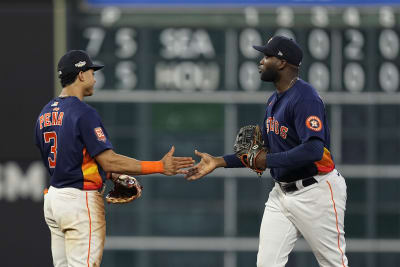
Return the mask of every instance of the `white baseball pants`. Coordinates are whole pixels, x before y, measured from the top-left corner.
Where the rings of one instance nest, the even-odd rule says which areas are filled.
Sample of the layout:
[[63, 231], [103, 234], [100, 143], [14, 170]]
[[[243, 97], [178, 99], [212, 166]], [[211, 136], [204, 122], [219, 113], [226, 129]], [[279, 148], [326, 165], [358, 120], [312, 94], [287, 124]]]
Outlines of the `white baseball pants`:
[[288, 260], [288, 256], [294, 247], [297, 239], [302, 236], [310, 246], [318, 262], [320, 267], [348, 267], [348, 261], [345, 253], [346, 245], [344, 235], [344, 215], [346, 206], [347, 194], [347, 187], [344, 179], [336, 169], [325, 175], [313, 176], [319, 182], [293, 192], [285, 194], [277, 183], [270, 193], [265, 209], [261, 225], [257, 263], [257, 267], [284, 267]]
[[99, 267], [101, 262], [105, 240], [106, 228], [104, 205], [102, 194], [97, 191], [86, 191], [73, 188], [63, 188], [61, 189], [50, 187], [44, 198], [44, 213], [46, 222], [51, 232], [51, 245], [54, 267]]

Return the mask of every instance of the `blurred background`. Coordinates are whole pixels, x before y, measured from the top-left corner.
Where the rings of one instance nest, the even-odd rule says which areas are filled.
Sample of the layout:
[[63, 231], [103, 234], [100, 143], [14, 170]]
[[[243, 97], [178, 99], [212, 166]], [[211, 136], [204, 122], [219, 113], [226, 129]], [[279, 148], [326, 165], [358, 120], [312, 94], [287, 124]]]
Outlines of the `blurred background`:
[[[0, 267], [52, 266], [49, 232], [43, 218], [43, 189], [48, 185], [48, 177], [33, 143], [33, 126], [43, 105], [61, 91], [55, 71], [58, 60], [68, 49], [84, 49], [97, 61], [107, 66], [96, 74], [96, 92], [87, 102], [98, 110], [109, 133], [116, 152], [143, 160], [158, 160], [175, 144], [177, 155], [193, 155], [194, 149], [216, 155], [230, 154], [238, 128], [248, 124], [262, 123], [265, 102], [274, 89], [270, 84], [260, 82], [257, 66], [261, 56], [250, 46], [263, 44], [276, 33], [292, 37], [303, 47], [304, 57], [300, 76], [317, 88], [326, 105], [331, 129], [331, 148], [338, 169], [347, 180], [348, 194], [345, 227], [349, 262], [352, 267], [400, 266], [400, 73], [400, 1], [359, 0], [294, 0], [290, 1], [236, 0], [58, 0], [16, 1], [2, 0], [0, 4], [1, 60], [0, 108], [2, 116], [0, 162]], [[273, 183], [267, 172], [260, 178], [247, 169], [233, 170], [221, 169], [203, 179], [193, 182], [185, 181], [182, 176], [170, 177], [151, 175], [138, 177], [144, 186], [143, 198], [127, 205], [106, 205], [107, 237], [102, 267], [139, 267], [233, 267], [256, 266], [259, 227], [265, 203]], [[299, 240], [286, 266], [318, 266], [305, 240]]]

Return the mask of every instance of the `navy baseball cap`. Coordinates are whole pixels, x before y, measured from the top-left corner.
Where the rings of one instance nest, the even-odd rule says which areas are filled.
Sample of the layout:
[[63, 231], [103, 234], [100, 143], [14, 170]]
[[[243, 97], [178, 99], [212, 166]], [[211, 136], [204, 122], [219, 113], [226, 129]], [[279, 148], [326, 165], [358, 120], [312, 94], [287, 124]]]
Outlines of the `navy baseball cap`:
[[303, 53], [301, 48], [293, 39], [282, 36], [275, 36], [268, 40], [266, 45], [262, 46], [258, 46], [254, 45], [253, 48], [263, 53], [268, 56], [274, 56], [285, 60], [291, 64], [296, 66], [300, 66], [303, 57]]
[[86, 71], [92, 68], [95, 72], [105, 66], [103, 65], [94, 64], [87, 53], [82, 50], [70, 50], [63, 56], [61, 58], [58, 63], [58, 69], [59, 78], [63, 79], [71, 74], [77, 74], [81, 71]]

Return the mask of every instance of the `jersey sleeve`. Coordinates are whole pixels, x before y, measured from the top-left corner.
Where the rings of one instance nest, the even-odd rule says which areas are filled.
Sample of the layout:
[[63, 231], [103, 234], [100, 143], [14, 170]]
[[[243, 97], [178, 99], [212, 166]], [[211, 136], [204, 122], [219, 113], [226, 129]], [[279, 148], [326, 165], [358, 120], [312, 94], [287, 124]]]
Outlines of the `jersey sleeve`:
[[301, 99], [294, 105], [293, 110], [294, 120], [297, 133], [302, 143], [306, 142], [308, 140], [313, 137], [316, 137], [320, 139], [325, 143], [326, 130], [325, 127], [326, 124], [325, 119], [325, 108], [322, 100], [318, 99]]
[[98, 114], [95, 110], [89, 110], [83, 113], [80, 117], [78, 123], [80, 134], [88, 152], [89, 152], [90, 156], [94, 157], [103, 151], [109, 149], [113, 148], [108, 135], [104, 127]]
[[227, 165], [225, 168], [240, 168], [245, 167], [239, 158], [234, 154], [226, 154], [228, 155], [224, 155], [223, 157]]

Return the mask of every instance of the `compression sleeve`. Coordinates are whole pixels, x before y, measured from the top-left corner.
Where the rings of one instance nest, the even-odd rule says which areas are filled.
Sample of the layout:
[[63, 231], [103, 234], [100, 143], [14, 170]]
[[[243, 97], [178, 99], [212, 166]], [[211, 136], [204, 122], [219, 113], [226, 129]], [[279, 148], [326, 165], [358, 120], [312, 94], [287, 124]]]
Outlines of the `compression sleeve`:
[[303, 166], [307, 164], [321, 160], [323, 155], [324, 149], [324, 143], [320, 139], [316, 138], [311, 138], [306, 142], [291, 149], [287, 151], [277, 153], [273, 153], [267, 154], [266, 163], [268, 168], [294, 168]]
[[245, 167], [238, 157], [234, 154], [227, 154], [229, 155], [224, 155], [223, 157], [227, 165], [225, 168], [240, 168]]

